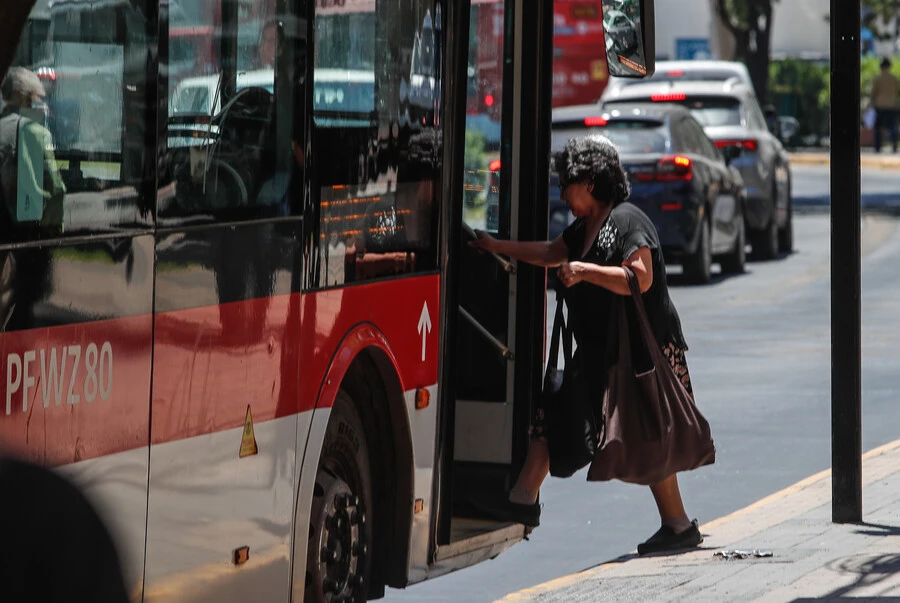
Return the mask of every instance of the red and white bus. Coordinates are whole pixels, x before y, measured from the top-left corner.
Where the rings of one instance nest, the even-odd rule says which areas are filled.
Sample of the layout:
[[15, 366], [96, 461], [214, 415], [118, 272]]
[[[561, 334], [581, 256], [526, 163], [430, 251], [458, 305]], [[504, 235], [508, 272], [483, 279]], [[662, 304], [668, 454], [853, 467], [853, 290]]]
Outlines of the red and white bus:
[[[3, 173], [0, 222], [0, 452], [56, 468], [82, 486], [113, 530], [133, 601], [358, 601], [488, 559], [522, 539], [525, 527], [484, 518], [472, 501], [504, 495], [524, 456], [533, 398], [540, 389], [543, 359], [545, 273], [467, 247], [471, 229], [487, 225], [484, 205], [466, 208], [464, 190], [470, 164], [500, 162], [492, 229], [504, 237], [535, 240], [546, 236], [549, 115], [550, 2], [497, 1], [491, 12], [441, 0], [55, 0], [36, 13], [46, 38], [30, 38], [18, 64], [40, 75], [47, 93], [47, 143], [36, 161], [12, 161]], [[486, 122], [466, 119], [468, 106], [485, 92], [466, 78], [484, 18], [504, 32], [504, 73], [494, 78], [497, 147], [484, 144]], [[29, 189], [44, 196], [43, 208], [26, 199]], [[45, 121], [38, 113], [20, 111], [28, 121]]]
[[[462, 205], [464, 119], [440, 119], [464, 114], [466, 87], [451, 86], [457, 96], [441, 98], [445, 85], [464, 80], [466, 42], [442, 28], [449, 18], [458, 26], [471, 15], [436, 0], [237, 3], [231, 0], [58, 0], [42, 11], [49, 32], [24, 65], [44, 78], [54, 158], [41, 169], [63, 181], [62, 214], [20, 211], [17, 198], [6, 199], [0, 233], [0, 406], [0, 446], [4, 452], [59, 469], [83, 486], [113, 528], [134, 600], [360, 600], [489, 558], [520, 540], [525, 528], [481, 518], [470, 504], [472, 496], [502, 495], [522, 455], [532, 393], [541, 376], [543, 313], [543, 276], [468, 250], [464, 224]], [[506, 203], [502, 221], [506, 235], [537, 238], [546, 227], [539, 204], [520, 217], [518, 205]], [[278, 31], [274, 63], [260, 55], [266, 24]], [[506, 94], [503, 111], [529, 111]], [[512, 141], [519, 129], [510, 127], [503, 136]]]

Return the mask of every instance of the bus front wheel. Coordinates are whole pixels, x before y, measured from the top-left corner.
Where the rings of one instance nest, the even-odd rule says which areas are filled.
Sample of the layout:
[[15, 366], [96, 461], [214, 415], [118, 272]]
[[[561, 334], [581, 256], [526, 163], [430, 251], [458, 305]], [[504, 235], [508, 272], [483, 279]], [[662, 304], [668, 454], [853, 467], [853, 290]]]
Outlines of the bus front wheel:
[[310, 534], [308, 542], [305, 601], [318, 603], [365, 602], [371, 566], [372, 519], [367, 512], [372, 506], [372, 485], [365, 434], [362, 422], [348, 393], [340, 389], [335, 400], [325, 436], [318, 468], [311, 512]]

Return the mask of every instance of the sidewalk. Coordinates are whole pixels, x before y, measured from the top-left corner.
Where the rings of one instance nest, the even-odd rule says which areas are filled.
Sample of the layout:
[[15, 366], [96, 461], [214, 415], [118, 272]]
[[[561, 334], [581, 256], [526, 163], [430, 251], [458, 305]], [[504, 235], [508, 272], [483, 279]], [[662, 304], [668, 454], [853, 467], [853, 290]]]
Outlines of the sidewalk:
[[[863, 524], [842, 525], [831, 523], [831, 470], [819, 473], [730, 515], [701, 526], [705, 541], [697, 550], [676, 555], [639, 557], [633, 553], [596, 567], [506, 596], [501, 603], [523, 602], [676, 601], [828, 601], [871, 600], [900, 601], [900, 440], [868, 452], [863, 458]], [[726, 560], [715, 555], [716, 551], [770, 551], [773, 557]]]
[[[872, 149], [863, 149], [861, 153], [861, 166], [865, 168], [887, 169], [891, 170], [900, 169], [900, 154], [895, 154], [887, 151], [877, 155]], [[804, 151], [793, 152], [789, 153], [790, 161], [792, 165], [830, 165], [830, 151], [826, 150]]]

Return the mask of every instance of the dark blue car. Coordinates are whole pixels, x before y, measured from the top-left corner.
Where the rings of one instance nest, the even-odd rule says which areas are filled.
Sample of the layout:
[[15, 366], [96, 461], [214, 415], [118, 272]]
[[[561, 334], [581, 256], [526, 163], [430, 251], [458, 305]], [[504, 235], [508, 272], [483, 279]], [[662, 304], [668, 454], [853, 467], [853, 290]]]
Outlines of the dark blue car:
[[[568, 139], [592, 133], [604, 134], [618, 147], [623, 165], [628, 173], [632, 189], [630, 201], [642, 209], [656, 224], [666, 261], [683, 266], [685, 277], [696, 284], [710, 281], [712, 263], [719, 262], [724, 273], [742, 273], [745, 265], [745, 238], [744, 217], [745, 191], [740, 173], [730, 164], [740, 150], [729, 148], [719, 151], [687, 109], [676, 105], [636, 104], [617, 106], [615, 110], [601, 113], [596, 105], [560, 108], [553, 112], [552, 151], [560, 151]], [[558, 236], [572, 218], [560, 199], [555, 173], [551, 179], [550, 235]]]

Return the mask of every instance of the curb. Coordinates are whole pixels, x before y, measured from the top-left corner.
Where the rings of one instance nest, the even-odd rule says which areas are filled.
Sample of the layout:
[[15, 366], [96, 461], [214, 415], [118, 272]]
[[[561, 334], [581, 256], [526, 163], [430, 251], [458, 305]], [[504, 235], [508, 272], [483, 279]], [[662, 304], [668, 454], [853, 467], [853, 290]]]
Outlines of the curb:
[[[531, 600], [536, 596], [549, 594], [557, 590], [573, 585], [625, 563], [637, 551], [632, 551], [617, 558], [573, 574], [566, 575], [543, 583], [508, 594], [493, 603], [512, 603]], [[715, 519], [700, 526], [700, 531], [704, 533], [712, 528], [717, 528], [733, 522], [757, 510], [799, 493], [824, 480], [831, 479], [832, 468], [824, 470], [722, 517]], [[900, 448], [900, 438], [873, 449], [862, 455], [863, 462], [896, 450]], [[863, 468], [863, 486], [866, 484], [865, 468]]]
[[[867, 154], [863, 154], [860, 159], [861, 163], [861, 167], [890, 170], [900, 170], [900, 156], [894, 155], [886, 155], [882, 156]], [[831, 160], [830, 153], [791, 153], [789, 156], [791, 165], [814, 165], [829, 166]]]

